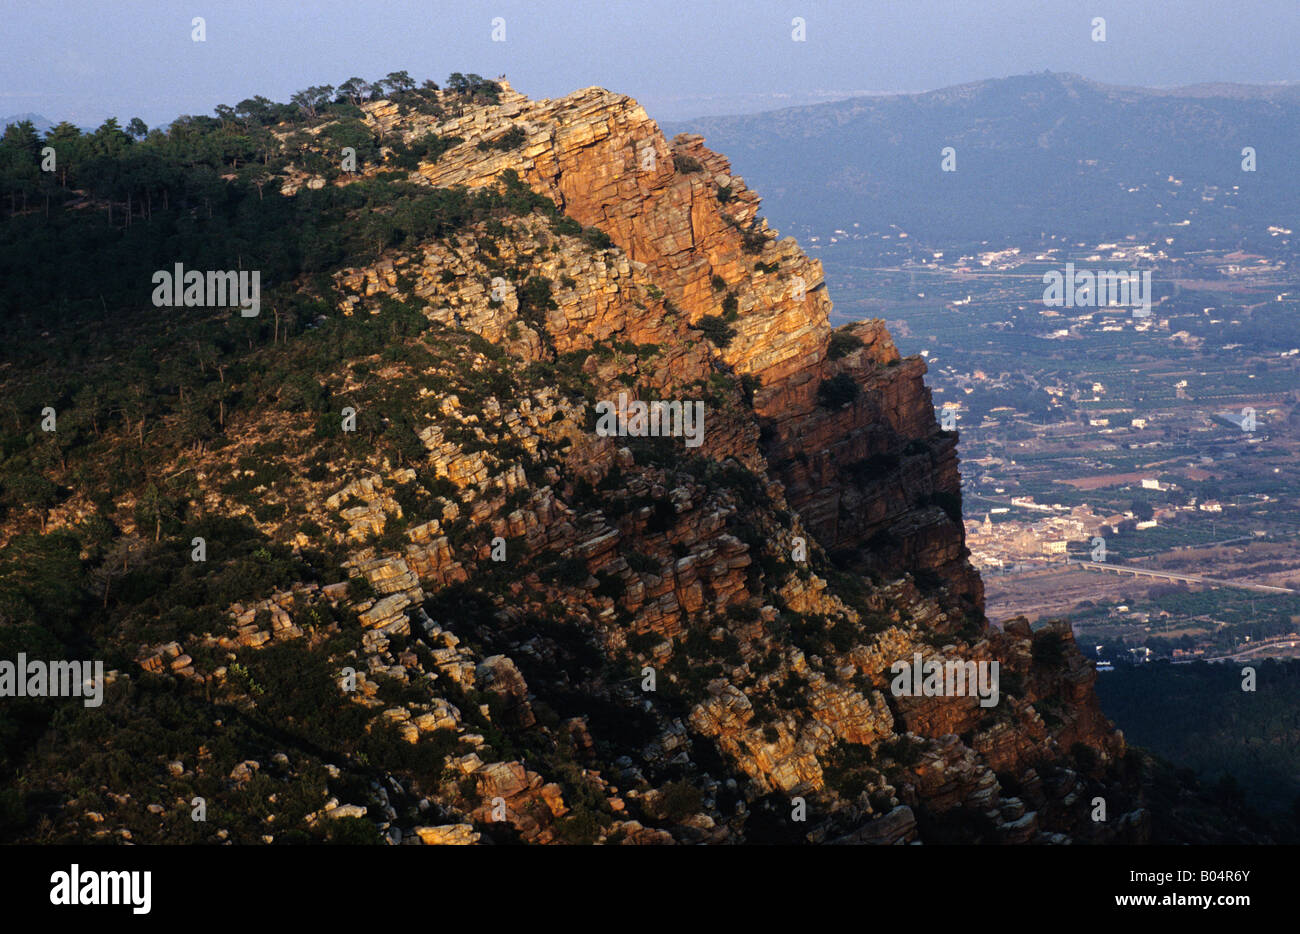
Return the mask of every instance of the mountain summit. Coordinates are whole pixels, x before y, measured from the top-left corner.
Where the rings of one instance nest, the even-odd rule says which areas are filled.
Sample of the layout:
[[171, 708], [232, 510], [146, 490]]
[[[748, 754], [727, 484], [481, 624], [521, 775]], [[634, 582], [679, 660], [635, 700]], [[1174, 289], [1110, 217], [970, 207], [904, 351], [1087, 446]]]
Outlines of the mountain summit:
[[[6, 220], [31, 234], [34, 270], [107, 256], [97, 277], [16, 277], [10, 319], [44, 315], [5, 368], [4, 650], [108, 660], [102, 705], [71, 703], [54, 717], [28, 697], [6, 747], [5, 835], [14, 839], [281, 842], [339, 839], [400, 842], [1091, 842], [1149, 840], [1154, 832], [1143, 776], [1153, 768], [1103, 718], [1068, 625], [990, 627], [963, 541], [956, 435], [938, 427], [920, 357], [901, 358], [880, 320], [832, 330], [821, 266], [758, 217], [759, 199], [697, 135], [667, 139], [634, 100], [596, 87], [537, 102], [500, 83], [456, 77], [447, 89], [401, 83], [379, 100], [303, 92], [296, 108], [255, 99], [131, 143], [108, 130], [78, 144], [67, 191]], [[261, 274], [260, 315], [207, 302], [150, 303], [152, 276], [187, 269]]]

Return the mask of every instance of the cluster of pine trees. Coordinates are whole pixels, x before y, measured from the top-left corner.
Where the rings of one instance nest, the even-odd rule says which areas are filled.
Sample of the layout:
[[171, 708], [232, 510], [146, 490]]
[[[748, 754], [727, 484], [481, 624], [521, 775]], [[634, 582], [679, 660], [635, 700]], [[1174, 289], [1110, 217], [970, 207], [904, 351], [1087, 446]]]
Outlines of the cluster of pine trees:
[[107, 224], [130, 225], [134, 220], [149, 219], [157, 206], [166, 210], [187, 175], [210, 198], [223, 177], [232, 174], [254, 185], [263, 185], [288, 161], [305, 153], [307, 141], [298, 137], [282, 139], [285, 128], [306, 128], [327, 120], [358, 120], [362, 102], [388, 98], [400, 106], [434, 114], [473, 101], [496, 101], [501, 86], [474, 74], [452, 73], [441, 96], [438, 83], [427, 79], [419, 88], [406, 71], [396, 71], [373, 83], [354, 76], [338, 85], [313, 86], [293, 94], [288, 103], [278, 103], [260, 95], [214, 109], [214, 116], [180, 116], [164, 129], [151, 129], [137, 116], [124, 127], [112, 116], [93, 132], [85, 132], [64, 120], [41, 137], [30, 120], [10, 124], [0, 139], [0, 211], [8, 216], [25, 215], [36, 205], [45, 217], [62, 205], [82, 205], [87, 198], [104, 208]]

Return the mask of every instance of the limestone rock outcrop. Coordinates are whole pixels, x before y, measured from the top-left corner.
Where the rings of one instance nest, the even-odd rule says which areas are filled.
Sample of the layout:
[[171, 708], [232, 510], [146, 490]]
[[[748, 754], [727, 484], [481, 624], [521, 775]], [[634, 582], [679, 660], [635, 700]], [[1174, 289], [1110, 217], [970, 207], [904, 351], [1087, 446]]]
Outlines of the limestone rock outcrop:
[[[939, 429], [920, 357], [902, 358], [880, 320], [833, 329], [822, 267], [758, 217], [759, 199], [698, 136], [667, 140], [635, 100], [597, 88], [536, 102], [503, 85], [494, 102], [443, 92], [436, 107], [415, 110], [387, 100], [362, 104], [365, 123], [387, 149], [433, 134], [462, 140], [406, 174], [402, 194], [455, 186], [506, 194], [529, 207], [515, 212], [502, 200], [449, 233], [378, 244], [372, 257], [332, 271], [330, 311], [355, 332], [390, 327], [359, 358], [315, 374], [325, 395], [362, 409], [364, 443], [329, 436], [313, 412], [287, 412], [228, 427], [231, 443], [194, 457], [196, 498], [216, 512], [228, 504], [222, 479], [264, 433], [295, 455], [293, 519], [261, 508], [261, 529], [286, 543], [273, 586], [227, 607], [218, 631], [154, 636], [133, 651], [143, 678], [160, 678], [250, 712], [270, 702], [254, 668], [296, 658], [317, 703], [358, 734], [347, 758], [314, 769], [310, 829], [331, 834], [368, 820], [388, 843], [906, 843], [974, 834], [987, 842], [1142, 839], [1149, 822], [1117, 765], [1126, 747], [1098, 708], [1091, 670], [1065, 626], [990, 628], [964, 543], [957, 437]], [[1002, 696], [990, 709], [971, 696], [896, 696], [891, 667], [917, 657], [1001, 666]], [[622, 396], [702, 405], [700, 441], [597, 432], [597, 406]], [[288, 763], [221, 771], [223, 782], [256, 790], [298, 767]], [[1100, 788], [1124, 802], [1124, 819], [1095, 827], [1085, 805]], [[312, 712], [295, 709], [277, 729], [300, 729]], [[379, 160], [364, 170], [379, 181], [401, 174]], [[205, 753], [175, 752], [182, 774]], [[290, 172], [286, 192], [316, 181]]]

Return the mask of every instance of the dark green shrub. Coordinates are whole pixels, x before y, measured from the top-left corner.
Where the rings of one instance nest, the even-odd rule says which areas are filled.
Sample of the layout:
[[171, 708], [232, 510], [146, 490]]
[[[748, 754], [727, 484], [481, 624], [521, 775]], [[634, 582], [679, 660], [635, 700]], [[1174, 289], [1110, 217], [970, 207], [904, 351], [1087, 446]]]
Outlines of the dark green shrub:
[[838, 359], [863, 346], [863, 341], [854, 335], [843, 331], [833, 331], [830, 337], [827, 354], [829, 359]]
[[519, 147], [526, 140], [526, 133], [521, 127], [515, 126], [499, 137], [491, 141], [482, 140], [477, 143], [476, 148], [480, 151], [496, 150], [501, 151], [508, 151]]
[[583, 239], [589, 244], [597, 249], [608, 249], [614, 246], [613, 240], [603, 231], [596, 227], [587, 227], [582, 232]]
[[702, 800], [702, 795], [699, 789], [685, 781], [669, 782], [662, 788], [653, 808], [655, 818], [659, 820], [678, 822], [700, 811]]
[[369, 580], [365, 576], [359, 575], [348, 579], [348, 597], [351, 602], [358, 602], [376, 597], [377, 593]]
[[818, 389], [818, 400], [822, 406], [833, 409], [838, 408], [856, 399], [860, 392], [860, 388], [856, 381], [847, 373], [839, 373], [830, 379], [822, 382]]
[[735, 334], [734, 329], [730, 327], [722, 317], [715, 315], [707, 315], [702, 317], [695, 326], [703, 332], [705, 337], [719, 348], [724, 348], [729, 345]]

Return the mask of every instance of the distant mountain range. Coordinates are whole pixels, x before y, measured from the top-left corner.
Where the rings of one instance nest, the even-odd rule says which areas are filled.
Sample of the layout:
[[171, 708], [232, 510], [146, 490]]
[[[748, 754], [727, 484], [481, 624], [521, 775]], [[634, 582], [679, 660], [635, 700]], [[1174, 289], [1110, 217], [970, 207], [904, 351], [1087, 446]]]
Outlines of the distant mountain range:
[[[1261, 86], [1211, 84], [1172, 89], [1147, 89], [1104, 85], [1073, 74], [1040, 73], [972, 83], [924, 93], [865, 97], [755, 114], [664, 123], [665, 133], [702, 133], [710, 147], [730, 154], [735, 172], [766, 195], [765, 212], [778, 227], [788, 224], [886, 230], [892, 223], [914, 235], [994, 239], [1065, 229], [1080, 235], [1115, 236], [1221, 212], [1217, 231], [1259, 232], [1268, 224], [1294, 218], [1291, 207], [1300, 202], [1300, 179], [1295, 171], [1300, 142], [1300, 84]], [[941, 171], [944, 147], [955, 149], [956, 171]], [[1255, 149], [1257, 171], [1244, 172], [1242, 149]]]
[[39, 134], [44, 135], [46, 131], [52, 128], [57, 124], [40, 114], [32, 113], [21, 113], [7, 116], [0, 118], [0, 133], [4, 130], [7, 126], [27, 120], [32, 122]]

